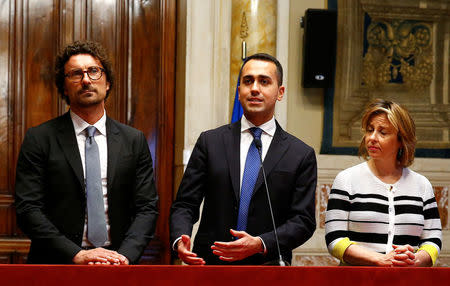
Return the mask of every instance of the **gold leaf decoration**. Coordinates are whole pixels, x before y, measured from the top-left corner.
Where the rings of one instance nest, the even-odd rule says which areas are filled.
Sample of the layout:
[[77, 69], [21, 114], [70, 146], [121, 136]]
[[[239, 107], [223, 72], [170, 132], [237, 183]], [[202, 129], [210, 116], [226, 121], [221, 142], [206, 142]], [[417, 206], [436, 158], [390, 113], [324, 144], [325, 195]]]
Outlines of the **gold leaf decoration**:
[[429, 87], [433, 78], [432, 30], [429, 24], [423, 22], [407, 20], [387, 20], [385, 21], [373, 21], [367, 29], [366, 38], [368, 44], [368, 48], [363, 60], [363, 69], [362, 80], [364, 85], [370, 88], [377, 88], [390, 83], [396, 83], [403, 84], [411, 89], [420, 90]]
[[248, 26], [245, 11], [242, 14], [241, 26], [240, 33], [240, 37], [243, 41], [248, 35]]

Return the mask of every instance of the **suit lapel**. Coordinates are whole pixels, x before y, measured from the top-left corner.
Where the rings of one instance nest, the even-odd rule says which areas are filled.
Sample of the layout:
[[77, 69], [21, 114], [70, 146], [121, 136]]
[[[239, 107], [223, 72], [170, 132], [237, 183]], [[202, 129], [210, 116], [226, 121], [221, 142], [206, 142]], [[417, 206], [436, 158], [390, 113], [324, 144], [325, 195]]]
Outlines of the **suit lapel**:
[[[287, 134], [276, 121], [277, 127], [273, 138], [263, 163], [264, 168], [266, 173], [267, 178], [271, 172], [276, 165], [279, 161], [284, 155], [288, 148], [288, 143], [286, 142]], [[262, 173], [262, 170], [260, 170], [257, 180], [255, 184], [254, 192], [258, 191], [264, 181]]]
[[240, 192], [239, 188], [240, 184], [240, 132], [241, 126], [240, 121], [237, 122], [229, 125], [229, 128], [222, 135], [225, 148], [226, 156], [228, 163], [229, 170], [231, 178], [231, 181], [236, 200], [239, 203]]
[[113, 120], [107, 117], [106, 121], [107, 143], [108, 162], [107, 163], [107, 181], [108, 189], [112, 189], [111, 188], [113, 181], [116, 168], [118, 155], [120, 151], [120, 148], [122, 143], [121, 138], [119, 135], [119, 131]]
[[84, 188], [84, 177], [82, 163], [79, 150], [74, 128], [69, 111], [62, 116], [60, 121], [58, 121], [58, 132], [57, 139], [63, 151], [66, 158], [73, 170], [80, 184]]

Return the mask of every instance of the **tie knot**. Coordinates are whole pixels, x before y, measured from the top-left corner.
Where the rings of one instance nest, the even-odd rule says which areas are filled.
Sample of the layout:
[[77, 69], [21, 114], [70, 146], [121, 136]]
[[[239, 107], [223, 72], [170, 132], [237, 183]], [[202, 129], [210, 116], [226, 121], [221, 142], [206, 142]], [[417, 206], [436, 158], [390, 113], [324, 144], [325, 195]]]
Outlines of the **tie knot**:
[[93, 137], [96, 131], [97, 130], [95, 126], [89, 126], [84, 130], [86, 130], [88, 138]]
[[250, 131], [254, 138], [260, 139], [262, 133], [262, 129], [261, 129], [257, 127], [253, 127], [249, 129], [251, 130]]

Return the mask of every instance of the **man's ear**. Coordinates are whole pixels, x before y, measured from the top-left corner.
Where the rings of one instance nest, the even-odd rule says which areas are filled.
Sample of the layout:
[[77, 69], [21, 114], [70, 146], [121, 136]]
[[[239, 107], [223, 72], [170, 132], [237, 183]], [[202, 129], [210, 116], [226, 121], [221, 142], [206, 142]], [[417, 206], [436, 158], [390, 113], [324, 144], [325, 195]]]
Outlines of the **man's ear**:
[[278, 93], [277, 100], [280, 101], [282, 100], [285, 90], [285, 87], [284, 86], [280, 86], [278, 89]]

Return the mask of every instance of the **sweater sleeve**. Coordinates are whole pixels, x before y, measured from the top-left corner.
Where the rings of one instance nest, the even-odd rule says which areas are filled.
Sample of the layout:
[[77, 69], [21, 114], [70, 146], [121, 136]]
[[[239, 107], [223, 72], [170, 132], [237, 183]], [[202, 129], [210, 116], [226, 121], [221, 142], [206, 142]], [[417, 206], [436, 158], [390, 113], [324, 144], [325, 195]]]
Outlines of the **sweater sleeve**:
[[420, 237], [420, 242], [418, 251], [423, 250], [427, 252], [430, 256], [432, 260], [434, 265], [439, 254], [440, 250], [442, 246], [442, 230], [440, 218], [437, 203], [434, 194], [433, 189], [430, 182], [424, 177], [425, 183], [424, 185], [423, 202], [424, 227]]
[[355, 242], [350, 241], [348, 233], [348, 220], [350, 208], [350, 184], [347, 183], [349, 174], [346, 171], [339, 173], [335, 179], [332, 187], [330, 193], [327, 207], [325, 223], [325, 233], [326, 231], [325, 239], [329, 253], [343, 262], [343, 256], [347, 248]]

